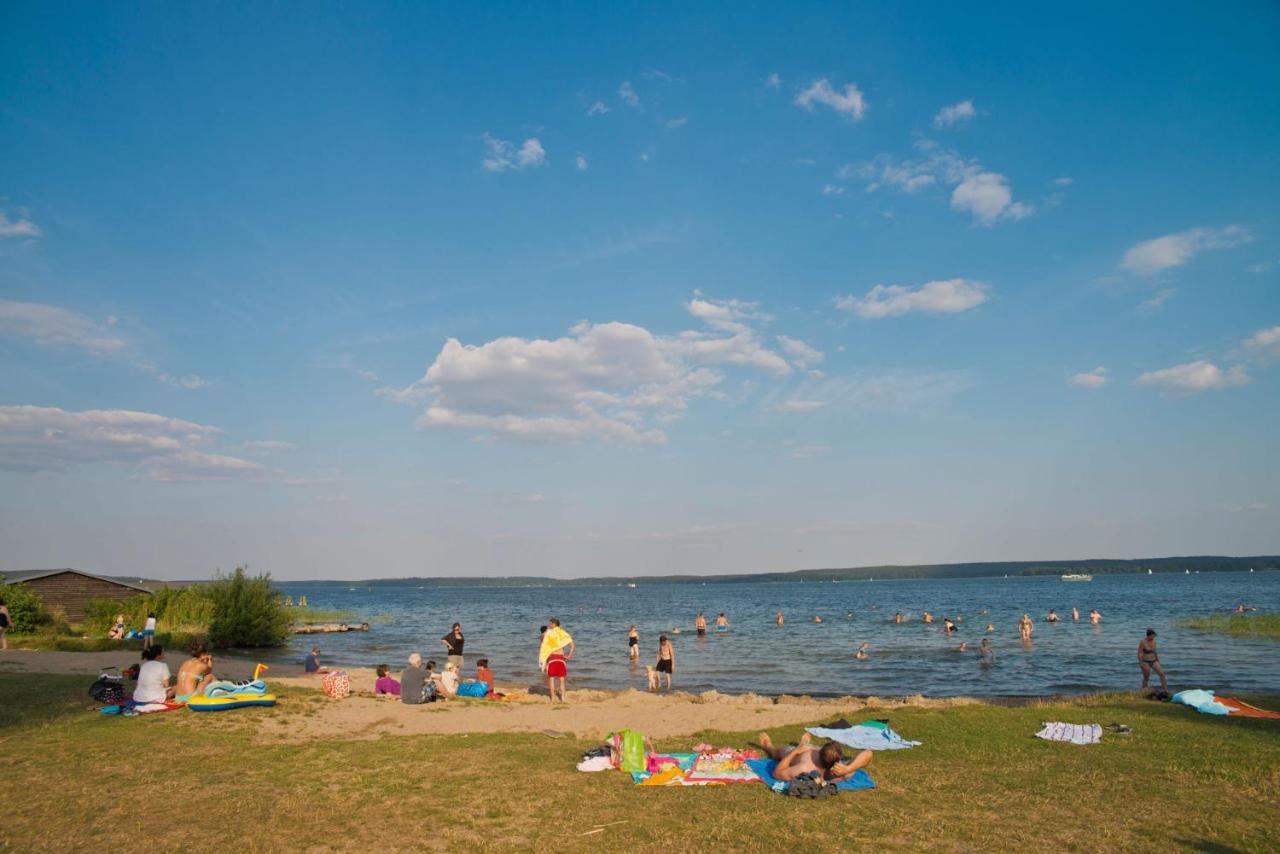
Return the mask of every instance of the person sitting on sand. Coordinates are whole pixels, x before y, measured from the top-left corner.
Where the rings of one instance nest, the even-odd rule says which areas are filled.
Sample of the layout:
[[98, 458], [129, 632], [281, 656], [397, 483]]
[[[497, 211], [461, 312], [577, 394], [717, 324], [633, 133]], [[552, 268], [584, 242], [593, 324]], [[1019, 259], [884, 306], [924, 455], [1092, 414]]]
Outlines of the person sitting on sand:
[[893, 622], [896, 624], [900, 624], [904, 622], [904, 617], [901, 612], [897, 612], [894, 617]]
[[1153, 669], [1158, 675], [1161, 683], [1161, 691], [1167, 694], [1168, 688], [1166, 676], [1160, 663], [1156, 648], [1156, 639], [1157, 633], [1152, 629], [1147, 629], [1145, 637], [1138, 645], [1138, 658], [1142, 673], [1142, 691], [1147, 690], [1150, 676]]
[[779, 781], [791, 781], [805, 774], [818, 773], [825, 782], [835, 783], [852, 777], [856, 771], [869, 765], [874, 757], [871, 750], [862, 750], [852, 761], [845, 761], [841, 745], [836, 742], [829, 742], [820, 748], [812, 747], [810, 733], [803, 733], [799, 745], [780, 748], [774, 746], [769, 735], [763, 731], [759, 736], [759, 743], [768, 757], [777, 763], [771, 775]]
[[108, 638], [112, 640], [123, 640], [126, 632], [125, 618], [123, 614], [118, 614], [108, 634]]
[[934, 619], [932, 615], [929, 611], [924, 611], [922, 616], [923, 622], [929, 624], [933, 623]]
[[431, 675], [435, 665], [434, 661], [428, 662], [425, 668], [420, 653], [414, 652], [408, 658], [408, 666], [402, 671], [400, 679], [400, 694], [401, 702], [408, 704], [420, 704], [426, 702], [429, 696], [435, 689], [427, 687], [431, 684]]
[[174, 688], [168, 684], [172, 673], [163, 659], [164, 653], [162, 646], [154, 645], [143, 650], [143, 662], [139, 670], [137, 683], [133, 695], [134, 702], [139, 704], [162, 703], [171, 699], [174, 695]]
[[190, 697], [202, 695], [206, 686], [215, 680], [212, 667], [212, 656], [204, 643], [192, 643], [190, 650], [190, 658], [181, 665], [177, 675], [175, 694], [179, 702], [186, 702]]
[[330, 672], [328, 668], [321, 665], [319, 660], [320, 650], [319, 646], [313, 646], [308, 654], [304, 659], [304, 672], [307, 674], [326, 674]]
[[1100, 624], [1101, 618], [1102, 616], [1099, 611], [1095, 608], [1090, 610], [1090, 622], [1092, 625], [1096, 625]]
[[866, 660], [869, 656], [868, 649], [869, 651], [869, 643], [864, 641], [860, 644], [855, 653], [855, 659], [862, 660]]
[[697, 637], [706, 637], [707, 624], [704, 612], [700, 612], [695, 619], [695, 626]]
[[397, 698], [401, 697], [401, 685], [394, 677], [389, 676], [389, 664], [378, 664], [376, 669], [375, 696], [382, 697]]
[[660, 674], [665, 674], [666, 688], [671, 691], [673, 675], [675, 671], [675, 655], [673, 646], [666, 635], [661, 635], [659, 641], [658, 655], [655, 666], [655, 671]]
[[639, 636], [636, 624], [632, 624], [629, 631], [628, 636], [629, 658], [634, 662], [638, 660], [639, 656]]
[[1050, 609], [1046, 618], [1046, 622], [1051, 623], [1055, 623], [1059, 622], [1059, 618], [1057, 615], [1055, 610]]
[[457, 696], [457, 689], [460, 679], [457, 665], [451, 661], [446, 663], [443, 671], [438, 676], [438, 684], [443, 695], [451, 698]]
[[496, 686], [495, 676], [489, 667], [489, 661], [487, 658], [477, 659], [476, 666], [476, 681], [486, 683], [489, 687], [489, 693], [492, 694]]

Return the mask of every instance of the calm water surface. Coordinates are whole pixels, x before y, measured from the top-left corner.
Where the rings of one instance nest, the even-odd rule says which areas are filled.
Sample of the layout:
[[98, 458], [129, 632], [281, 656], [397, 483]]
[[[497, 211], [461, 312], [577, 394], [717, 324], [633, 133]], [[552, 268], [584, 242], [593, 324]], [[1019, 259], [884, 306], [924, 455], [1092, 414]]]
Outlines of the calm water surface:
[[[575, 638], [578, 649], [569, 669], [571, 688], [645, 688], [645, 672], [627, 662], [627, 629], [634, 622], [640, 631], [642, 663], [652, 663], [662, 631], [671, 635], [677, 650], [676, 688], [692, 691], [834, 694], [1027, 695], [1136, 688], [1141, 683], [1135, 648], [1147, 626], [1159, 631], [1159, 650], [1172, 687], [1280, 692], [1280, 642], [1197, 632], [1174, 626], [1176, 618], [1229, 610], [1241, 602], [1271, 613], [1280, 610], [1280, 572], [1097, 576], [1093, 582], [1063, 582], [1058, 577], [868, 582], [650, 585], [636, 587], [420, 588], [416, 586], [340, 587], [303, 583], [279, 583], [293, 597], [305, 594], [311, 607], [349, 609], [374, 624], [370, 632], [295, 637], [289, 656], [297, 659], [314, 642], [322, 647], [324, 662], [366, 667], [385, 661], [398, 669], [413, 650], [443, 662], [442, 637], [454, 621], [463, 623], [469, 675], [477, 657], [488, 657], [499, 681], [536, 682], [538, 628], [556, 615]], [[987, 621], [994, 624], [995, 665], [981, 667], [976, 652], [955, 652], [961, 639], [976, 649]], [[703, 610], [710, 624], [722, 610], [731, 622], [731, 632], [696, 639], [692, 621]], [[1026, 611], [1038, 622], [1029, 649], [1018, 640], [1016, 621]], [[942, 616], [963, 617], [958, 634], [949, 638], [941, 633]], [[871, 643], [870, 659], [857, 661], [852, 652], [862, 640]], [[1104, 614], [1101, 627], [1088, 624], [1090, 607]], [[1066, 622], [1046, 625], [1044, 618], [1051, 607]], [[920, 620], [924, 609], [939, 621], [929, 626]], [[773, 623], [779, 608], [787, 618], [782, 629]], [[909, 619], [904, 625], [891, 623], [898, 610]], [[1073, 605], [1081, 611], [1081, 622], [1069, 620]]]

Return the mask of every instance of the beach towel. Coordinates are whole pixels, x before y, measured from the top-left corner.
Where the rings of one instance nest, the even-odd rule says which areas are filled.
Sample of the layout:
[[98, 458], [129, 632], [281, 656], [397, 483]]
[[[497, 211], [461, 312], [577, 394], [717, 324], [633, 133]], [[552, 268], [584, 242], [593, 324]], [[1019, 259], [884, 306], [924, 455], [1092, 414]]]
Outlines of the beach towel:
[[1235, 698], [1217, 698], [1217, 702], [1229, 707], [1231, 716], [1273, 719], [1280, 719], [1280, 713], [1259, 708]]
[[172, 711], [183, 708], [183, 704], [170, 702], [156, 703], [144, 703], [140, 704], [131, 700], [123, 703], [104, 706], [99, 710], [102, 714], [131, 716], [150, 713]]
[[1204, 714], [1227, 715], [1231, 711], [1229, 707], [1217, 701], [1212, 690], [1191, 689], [1179, 692], [1172, 697], [1173, 702], [1185, 704]]
[[551, 627], [544, 633], [539, 654], [539, 667], [545, 670], [548, 657], [553, 653], [566, 647], [573, 642], [570, 634], [561, 627]]
[[705, 754], [697, 757], [692, 768], [685, 776], [686, 784], [731, 783], [754, 782], [760, 778], [753, 769], [741, 758], [732, 754]]
[[[778, 763], [771, 759], [752, 759], [745, 762], [764, 784], [777, 793], [786, 794], [790, 788], [790, 781], [780, 781], [773, 777], [773, 771]], [[837, 790], [850, 791], [876, 788], [874, 781], [864, 769], [859, 769], [853, 776], [836, 784]]]
[[1060, 722], [1045, 722], [1043, 728], [1034, 735], [1042, 739], [1051, 741], [1066, 742], [1083, 745], [1100, 743], [1103, 728], [1098, 724], [1079, 725]]
[[859, 725], [836, 729], [821, 727], [808, 728], [807, 732], [815, 736], [831, 740], [855, 749], [886, 750], [908, 749], [912, 747], [919, 746], [922, 742], [905, 740], [890, 728], [881, 724], [873, 725], [861, 724]]

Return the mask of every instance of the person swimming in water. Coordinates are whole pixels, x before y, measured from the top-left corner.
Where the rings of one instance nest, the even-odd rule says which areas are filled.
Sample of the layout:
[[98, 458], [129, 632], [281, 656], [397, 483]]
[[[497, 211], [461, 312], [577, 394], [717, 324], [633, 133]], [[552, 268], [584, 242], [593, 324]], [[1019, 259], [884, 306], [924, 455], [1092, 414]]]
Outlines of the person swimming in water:
[[1099, 611], [1095, 608], [1090, 610], [1090, 623], [1093, 625], [1099, 625], [1101, 621], [1102, 616]]
[[1024, 641], [1030, 640], [1034, 629], [1033, 623], [1028, 613], [1024, 613], [1023, 617], [1019, 620], [1019, 629], [1021, 637]]
[[814, 619], [815, 624], [820, 624], [823, 622], [823, 618], [820, 616], [816, 615], [815, 614]]
[[961, 641], [956, 651], [962, 653], [967, 652], [967, 642]]
[[1057, 615], [1055, 610], [1050, 609], [1046, 618], [1046, 622], [1051, 623], [1055, 623], [1059, 622], [1059, 618]]
[[784, 620], [783, 611], [779, 610], [776, 617], [776, 625], [780, 627], [784, 626]]
[[855, 658], [859, 660], [864, 660], [868, 658], [869, 643], [864, 641], [860, 644], [855, 653]]
[[992, 623], [988, 623], [985, 628], [985, 632], [991, 633], [995, 631]]
[[1073, 621], [1078, 621], [1080, 618], [1079, 612], [1077, 608], [1073, 606], [1071, 613]]
[[632, 624], [629, 631], [628, 636], [629, 657], [633, 662], [638, 660], [639, 656], [639, 636], [636, 624]]
[[1168, 687], [1165, 673], [1160, 663], [1156, 648], [1156, 639], [1157, 633], [1152, 629], [1147, 629], [1145, 637], [1138, 645], [1138, 659], [1142, 673], [1142, 691], [1147, 690], [1151, 671], [1155, 671], [1159, 677], [1161, 685], [1161, 692], [1168, 694]]
[[989, 643], [989, 639], [985, 637], [981, 639], [979, 650], [980, 660], [981, 664], [989, 664], [994, 662], [994, 653]]
[[729, 622], [724, 612], [720, 612], [717, 617], [715, 623], [717, 630], [722, 631], [729, 629]]
[[922, 616], [923, 622], [928, 623], [933, 623], [934, 619], [932, 615], [929, 611], [924, 611]]
[[695, 619], [695, 626], [697, 637], [706, 637], [707, 623], [704, 613], [700, 612]]
[[949, 635], [954, 633], [956, 630], [956, 624], [949, 618], [944, 618], [944, 633]]
[[896, 624], [900, 624], [904, 622], [904, 617], [901, 612], [897, 612], [894, 617], [893, 622]]

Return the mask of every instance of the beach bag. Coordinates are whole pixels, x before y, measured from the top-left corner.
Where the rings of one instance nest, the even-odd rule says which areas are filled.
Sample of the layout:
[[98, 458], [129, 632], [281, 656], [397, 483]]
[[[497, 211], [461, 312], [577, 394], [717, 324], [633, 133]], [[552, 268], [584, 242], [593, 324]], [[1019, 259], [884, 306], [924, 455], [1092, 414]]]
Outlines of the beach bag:
[[88, 691], [89, 696], [97, 702], [107, 705], [121, 704], [125, 699], [123, 677], [117, 676], [103, 672], [91, 686]]
[[614, 734], [610, 738], [610, 743], [621, 770], [629, 772], [644, 772], [647, 768], [647, 761], [644, 734], [628, 729]]
[[469, 681], [460, 684], [457, 689], [457, 696], [461, 697], [480, 698], [484, 698], [489, 693], [489, 687], [488, 683], [479, 681]]
[[350, 683], [348, 674], [344, 671], [335, 671], [322, 675], [322, 690], [327, 697], [338, 699], [347, 698], [350, 694]]

